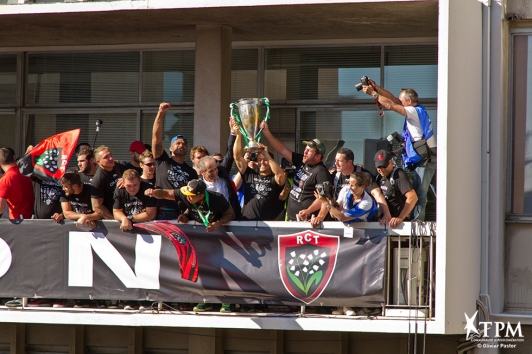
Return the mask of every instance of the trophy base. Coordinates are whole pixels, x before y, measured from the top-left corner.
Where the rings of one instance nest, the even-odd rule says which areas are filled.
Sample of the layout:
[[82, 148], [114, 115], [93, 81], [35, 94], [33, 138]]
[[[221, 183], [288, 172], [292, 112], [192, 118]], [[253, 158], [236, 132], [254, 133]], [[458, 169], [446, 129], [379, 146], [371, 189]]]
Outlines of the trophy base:
[[261, 149], [257, 146], [247, 146], [244, 148], [244, 152], [248, 153], [259, 152]]
[[245, 152], [253, 153], [251, 152], [256, 152], [260, 150], [259, 145], [257, 141], [249, 141], [248, 146], [247, 145], [244, 149]]

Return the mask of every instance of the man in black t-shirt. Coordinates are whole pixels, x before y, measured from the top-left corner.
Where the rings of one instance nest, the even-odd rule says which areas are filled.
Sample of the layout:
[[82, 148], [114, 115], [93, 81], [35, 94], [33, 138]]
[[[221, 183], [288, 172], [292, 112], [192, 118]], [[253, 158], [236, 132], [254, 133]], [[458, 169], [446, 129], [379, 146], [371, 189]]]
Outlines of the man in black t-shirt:
[[382, 214], [380, 221], [381, 224], [386, 224], [390, 222], [391, 217], [386, 200], [373, 175], [367, 170], [361, 166], [354, 164], [354, 155], [353, 151], [347, 148], [342, 148], [337, 151], [335, 159], [335, 165], [336, 169], [333, 174], [334, 180], [333, 184], [335, 188], [335, 199], [338, 199], [338, 196], [342, 188], [350, 184], [349, 180], [352, 173], [357, 172], [364, 172], [371, 182], [366, 188], [366, 190], [373, 198], [377, 203]]
[[387, 201], [390, 212], [392, 217], [389, 223], [392, 228], [396, 227], [405, 220], [413, 209], [418, 199], [410, 180], [403, 170], [394, 166], [391, 154], [385, 150], [379, 150], [374, 157], [375, 165], [378, 173], [377, 182]]
[[150, 184], [153, 189], [156, 183], [155, 176], [155, 168], [156, 170], [155, 160], [151, 151], [147, 150], [140, 155], [139, 159], [139, 163], [142, 170], [141, 180]]
[[106, 146], [100, 146], [95, 150], [94, 154], [96, 162], [100, 168], [96, 172], [91, 183], [91, 194], [93, 210], [99, 214], [104, 219], [108, 219], [113, 220], [114, 218], [112, 211], [113, 207], [113, 201], [114, 191], [121, 176], [123, 170], [115, 162], [112, 154]]
[[102, 218], [92, 210], [90, 187], [82, 182], [79, 173], [73, 169], [65, 173], [60, 182], [62, 186], [62, 193], [60, 199], [62, 209], [65, 219], [76, 221], [77, 226], [86, 225], [93, 228], [97, 225], [93, 222]]
[[37, 219], [52, 219], [56, 222], [59, 222], [64, 219], [62, 213], [60, 201], [59, 201], [62, 189], [60, 185], [51, 181], [44, 181], [34, 175], [31, 178], [33, 185], [35, 203], [34, 208], [34, 217]]
[[279, 199], [279, 195], [283, 189], [286, 179], [286, 175], [282, 168], [269, 154], [267, 147], [259, 143], [259, 151], [257, 154], [257, 162], [259, 169], [258, 173], [253, 169], [248, 167], [248, 163], [242, 155], [242, 137], [240, 132], [237, 128], [236, 132], [236, 141], [234, 145], [234, 155], [236, 164], [243, 179], [244, 185], [244, 205], [242, 211], [242, 220], [261, 220], [266, 221], [275, 219], [279, 213], [277, 206]]
[[97, 168], [94, 158], [94, 154], [92, 149], [82, 148], [77, 155], [77, 159], [79, 171], [79, 175], [83, 183], [90, 186], [92, 179], [96, 172]]
[[298, 220], [306, 220], [310, 217], [310, 222], [313, 227], [320, 224], [327, 215], [327, 209], [321, 210], [321, 202], [315, 198], [314, 193], [317, 184], [321, 184], [324, 182], [332, 183], [332, 177], [323, 163], [323, 159], [325, 155], [325, 147], [323, 143], [317, 139], [302, 142], [307, 145], [303, 154], [296, 153], [289, 150], [281, 141], [274, 137], [269, 130], [266, 122], [262, 122], [261, 125], [263, 135], [274, 150], [297, 168], [293, 180], [292, 188], [288, 199], [287, 212], [288, 219], [292, 221]]
[[[156, 187], [164, 189], [177, 189], [187, 184], [190, 180], [198, 178], [197, 172], [190, 166], [186, 163], [184, 159], [188, 149], [188, 143], [186, 138], [182, 135], [178, 135], [172, 138], [169, 149], [171, 156], [170, 158], [163, 147], [163, 140], [162, 136], [165, 114], [171, 110], [171, 105], [164, 102], [160, 104], [158, 113], [154, 121], [152, 139], [152, 151], [153, 155], [156, 160]], [[157, 220], [165, 220], [176, 219], [181, 212], [175, 202], [176, 201], [165, 200], [158, 202], [158, 211]]]
[[207, 192], [205, 181], [194, 179], [184, 186], [176, 190], [148, 189], [145, 194], [159, 199], [173, 200], [184, 206], [185, 212], [178, 217], [177, 222], [187, 223], [191, 219], [196, 221], [205, 225], [207, 232], [213, 232], [222, 225], [230, 221], [234, 218], [235, 214], [228, 201], [221, 194], [214, 192]]
[[124, 231], [132, 230], [134, 222], [142, 222], [154, 220], [157, 214], [156, 200], [149, 196], [145, 195], [145, 191], [152, 187], [147, 183], [141, 181], [139, 173], [133, 169], [129, 169], [123, 172], [123, 180], [124, 188], [119, 188], [115, 189], [114, 196], [113, 214], [115, 219], [121, 222], [120, 229]]

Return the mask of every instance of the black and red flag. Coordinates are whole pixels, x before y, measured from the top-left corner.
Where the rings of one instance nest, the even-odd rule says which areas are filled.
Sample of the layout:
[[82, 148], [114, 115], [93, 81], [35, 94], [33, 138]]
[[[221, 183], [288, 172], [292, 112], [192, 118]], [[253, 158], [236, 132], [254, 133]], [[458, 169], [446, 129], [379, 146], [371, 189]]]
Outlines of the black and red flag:
[[75, 149], [80, 133], [80, 129], [74, 129], [50, 137], [42, 141], [37, 145], [17, 162], [21, 173], [26, 176], [32, 174], [42, 180], [58, 182], [63, 177], [71, 157]]
[[143, 228], [166, 237], [172, 242], [176, 249], [180, 267], [181, 277], [186, 280], [197, 282], [198, 274], [199, 269], [195, 249], [186, 235], [177, 225], [164, 221], [159, 222], [151, 222], [135, 224], [134, 227]]

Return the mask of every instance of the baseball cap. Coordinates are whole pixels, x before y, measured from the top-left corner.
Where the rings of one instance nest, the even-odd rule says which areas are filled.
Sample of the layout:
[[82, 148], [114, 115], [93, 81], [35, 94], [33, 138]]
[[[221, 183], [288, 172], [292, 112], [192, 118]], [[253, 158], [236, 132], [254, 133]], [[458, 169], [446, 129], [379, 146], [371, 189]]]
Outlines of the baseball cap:
[[188, 143], [188, 142], [186, 138], [184, 137], [186, 136], [180, 135], [176, 135], [176, 136], [172, 138], [170, 145], [171, 145], [178, 139], [183, 139], [187, 145]]
[[206, 190], [206, 185], [204, 181], [198, 179], [194, 179], [190, 181], [189, 181], [187, 185], [188, 186], [184, 186], [180, 189], [183, 194], [187, 196], [194, 196], [204, 194]]
[[135, 141], [131, 143], [129, 151], [136, 152], [140, 154], [142, 154], [146, 149], [145, 144], [140, 141]]
[[326, 152], [325, 145], [318, 139], [314, 139], [307, 141], [303, 141], [303, 143], [307, 145], [309, 147], [315, 149], [323, 156], [325, 156], [325, 150]]
[[374, 158], [375, 163], [375, 167], [387, 167], [389, 163], [390, 160], [392, 160], [392, 156], [388, 151], [384, 150], [379, 150], [376, 154]]

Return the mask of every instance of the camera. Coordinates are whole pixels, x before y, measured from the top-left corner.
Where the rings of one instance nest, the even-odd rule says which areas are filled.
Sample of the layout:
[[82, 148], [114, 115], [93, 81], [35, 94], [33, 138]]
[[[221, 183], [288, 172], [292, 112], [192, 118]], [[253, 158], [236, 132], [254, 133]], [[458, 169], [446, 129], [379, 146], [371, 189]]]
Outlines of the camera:
[[249, 160], [253, 162], [257, 162], [258, 158], [258, 156], [257, 152], [253, 152], [249, 153]]
[[401, 135], [397, 132], [395, 132], [391, 134], [387, 137], [388, 142], [391, 144], [392, 144], [394, 139], [396, 141], [400, 144], [403, 144], [403, 139]]
[[369, 79], [367, 76], [363, 76], [360, 81], [360, 83], [356, 84], [355, 87], [358, 90], [356, 91], [361, 91], [364, 85], [365, 86], [370, 86]]
[[[405, 152], [404, 141], [402, 137], [398, 132], [395, 132], [391, 134], [386, 138], [389, 143], [389, 152], [394, 156], [397, 158], [399, 157]], [[393, 150], [393, 145], [394, 141], [398, 143], [399, 144], [399, 148], [397, 150]]]
[[324, 182], [321, 184], [316, 184], [315, 188], [318, 191], [319, 195], [330, 199], [333, 199], [335, 190], [334, 185], [332, 185], [328, 182]]

